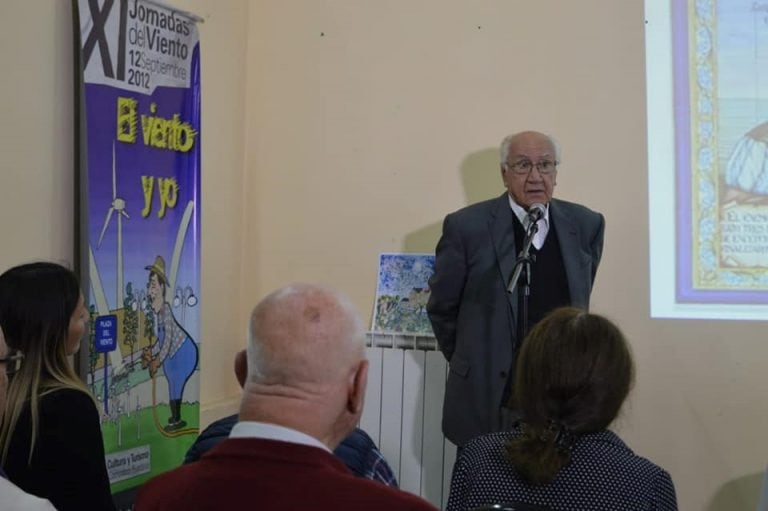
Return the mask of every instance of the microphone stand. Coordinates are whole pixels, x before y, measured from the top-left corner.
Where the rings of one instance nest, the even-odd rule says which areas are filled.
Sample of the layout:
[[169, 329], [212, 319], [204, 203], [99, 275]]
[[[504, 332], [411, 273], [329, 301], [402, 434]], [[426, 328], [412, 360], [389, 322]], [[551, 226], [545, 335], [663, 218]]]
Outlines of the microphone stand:
[[528, 326], [528, 302], [530, 293], [531, 273], [531, 262], [535, 260], [535, 255], [530, 254], [530, 248], [533, 242], [533, 239], [538, 230], [538, 221], [531, 221], [528, 227], [522, 249], [520, 251], [517, 258], [514, 270], [507, 287], [508, 294], [514, 293], [521, 275], [524, 271], [525, 275], [523, 283], [522, 309], [520, 319], [523, 325], [522, 332], [523, 337], [527, 334]]

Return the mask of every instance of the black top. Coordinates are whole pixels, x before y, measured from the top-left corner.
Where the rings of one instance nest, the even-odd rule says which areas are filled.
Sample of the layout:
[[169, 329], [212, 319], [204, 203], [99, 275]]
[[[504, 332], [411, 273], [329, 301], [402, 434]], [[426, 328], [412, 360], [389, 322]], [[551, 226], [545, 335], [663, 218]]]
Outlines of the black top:
[[677, 511], [677, 504], [674, 486], [668, 473], [648, 460], [637, 455], [615, 434], [607, 430], [582, 436], [573, 446], [571, 462], [558, 473], [552, 482], [537, 486], [526, 483], [504, 456], [504, 443], [522, 434], [519, 427], [510, 432], [495, 433], [478, 437], [467, 443], [458, 458], [454, 467], [446, 511], [463, 511], [494, 503], [519, 502], [549, 507], [554, 510], [573, 511], [580, 510], [601, 511]]
[[[541, 248], [537, 249], [532, 245], [529, 252], [534, 258], [531, 267], [531, 286], [528, 305], [528, 327], [525, 332], [519, 331], [522, 326], [522, 314], [517, 314], [521, 321], [518, 322], [518, 334], [520, 339], [537, 323], [551, 311], [558, 307], [570, 305], [570, 294], [559, 242], [556, 231], [556, 227], [550, 217], [548, 233]], [[518, 251], [522, 249], [526, 231], [513, 211], [515, 243]], [[523, 287], [522, 276], [517, 289], [522, 292]], [[519, 311], [523, 312], [521, 304]], [[522, 303], [522, 295], [519, 303]]]
[[82, 391], [71, 389], [61, 389], [41, 397], [37, 438], [31, 464], [27, 464], [31, 439], [31, 418], [28, 406], [22, 413], [11, 440], [4, 469], [9, 479], [26, 492], [49, 500], [59, 511], [78, 510], [114, 510], [105, 461], [105, 456], [98, 411], [91, 397]]
[[[550, 216], [548, 233], [541, 248], [537, 250], [532, 244], [528, 253], [532, 256], [530, 286], [528, 302], [527, 328], [523, 328], [523, 307], [525, 280], [525, 273], [521, 274], [516, 289], [518, 295], [517, 334], [513, 348], [515, 353], [519, 352], [522, 341], [531, 328], [553, 310], [559, 307], [570, 305], [570, 293], [560, 245], [554, 223]], [[513, 219], [515, 246], [518, 252], [523, 248], [526, 233], [520, 221], [510, 207], [510, 213]], [[509, 370], [502, 398], [502, 403], [507, 404], [514, 384], [516, 369], [516, 355]]]

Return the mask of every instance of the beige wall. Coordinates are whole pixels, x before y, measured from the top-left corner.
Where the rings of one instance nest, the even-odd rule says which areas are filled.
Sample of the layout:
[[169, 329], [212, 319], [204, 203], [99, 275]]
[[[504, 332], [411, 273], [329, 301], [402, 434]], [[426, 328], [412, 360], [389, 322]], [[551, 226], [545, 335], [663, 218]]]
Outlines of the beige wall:
[[[593, 298], [593, 309], [615, 318], [631, 339], [638, 365], [636, 390], [617, 428], [633, 449], [671, 471], [683, 510], [754, 510], [767, 450], [768, 415], [763, 397], [768, 343], [763, 339], [764, 323], [649, 320], [648, 209], [645, 145], [643, 8], [641, 0], [485, 0], [477, 2], [437, 0], [218, 1], [190, 0], [174, 2], [206, 18], [201, 26], [203, 86], [203, 320], [202, 403], [209, 409], [237, 394], [230, 376], [230, 356], [242, 343], [248, 309], [264, 293], [291, 280], [325, 281], [349, 292], [368, 318], [374, 297], [377, 256], [382, 251], [432, 251], [444, 213], [502, 192], [496, 161], [496, 144], [507, 133], [530, 127], [554, 133], [564, 150], [556, 195], [589, 205], [607, 215], [606, 247]], [[0, 28], [0, 55], [6, 74], [0, 85], [0, 163], [0, 229], [3, 235], [2, 268], [28, 258], [70, 259], [72, 251], [72, 99], [70, 6], [68, 1], [28, 2], [6, 2]], [[35, 38], [28, 36], [28, 26], [36, 26]]]
[[233, 364], [234, 353], [245, 345], [245, 322], [242, 309], [243, 287], [243, 274], [252, 271], [253, 257], [246, 264], [242, 236], [245, 222], [249, 222], [248, 195], [243, 188], [245, 177], [246, 112], [244, 106], [247, 100], [246, 82], [247, 74], [248, 2], [241, 0], [210, 1], [202, 0], [186, 0], [173, 3], [177, 6], [195, 13], [205, 19], [199, 26], [201, 45], [202, 129], [202, 236], [201, 264], [202, 280], [201, 336], [203, 341], [201, 360], [201, 404], [204, 422], [208, 422], [207, 410], [215, 411], [220, 403], [225, 408], [209, 417], [214, 419], [232, 412], [232, 400], [239, 395], [239, 387], [234, 377]]

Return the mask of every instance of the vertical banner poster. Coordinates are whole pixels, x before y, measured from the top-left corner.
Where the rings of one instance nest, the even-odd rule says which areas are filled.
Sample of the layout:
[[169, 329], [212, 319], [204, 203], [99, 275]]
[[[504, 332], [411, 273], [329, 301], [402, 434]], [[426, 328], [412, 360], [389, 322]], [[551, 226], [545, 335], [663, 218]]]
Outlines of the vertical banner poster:
[[88, 357], [81, 357], [81, 371], [100, 406], [107, 463], [113, 493], [129, 489], [180, 464], [199, 428], [200, 156], [200, 109], [199, 40], [195, 17], [155, 1], [131, 0], [76, 0], [81, 80], [80, 250], [83, 279], [88, 283], [88, 302], [92, 316]]

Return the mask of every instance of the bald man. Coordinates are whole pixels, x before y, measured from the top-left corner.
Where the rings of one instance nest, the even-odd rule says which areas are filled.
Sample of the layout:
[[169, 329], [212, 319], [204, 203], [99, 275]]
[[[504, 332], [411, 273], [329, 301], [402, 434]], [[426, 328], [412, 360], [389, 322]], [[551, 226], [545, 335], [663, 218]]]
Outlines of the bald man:
[[334, 291], [314, 285], [298, 284], [275, 291], [257, 305], [251, 315], [248, 351], [248, 373], [241, 402], [239, 418], [228, 439], [215, 447], [198, 462], [186, 465], [156, 478], [140, 489], [136, 502], [136, 510], [237, 509], [244, 507], [257, 507], [264, 510], [281, 509], [346, 510], [435, 510], [428, 503], [417, 497], [379, 483], [356, 477], [331, 452], [354, 428], [362, 411], [368, 366], [364, 356], [364, 333], [360, 319], [348, 300]]
[[[357, 427], [348, 436], [343, 439], [333, 452], [356, 476], [378, 481], [391, 486], [398, 486], [396, 478], [390, 466], [374, 442], [365, 431]], [[211, 448], [228, 438], [234, 425], [238, 422], [238, 413], [214, 421], [201, 433], [185, 455], [184, 463], [195, 462]], [[238, 382], [243, 389], [247, 378], [247, 359], [246, 350], [241, 350], [236, 354], [234, 362], [234, 371]]]
[[[503, 429], [516, 418], [516, 411], [508, 405], [517, 354], [525, 332], [554, 308], [568, 304], [587, 309], [603, 246], [604, 220], [602, 215], [580, 205], [552, 198], [557, 180], [559, 151], [552, 137], [533, 131], [526, 131], [505, 137], [500, 148], [500, 171], [506, 192], [497, 198], [474, 204], [446, 216], [436, 251], [435, 273], [430, 280], [431, 292], [427, 310], [438, 344], [450, 366], [443, 406], [443, 432], [455, 445], [462, 446], [473, 437]], [[539, 210], [538, 231], [533, 239], [530, 293], [527, 303], [527, 322], [523, 322], [522, 279], [513, 294], [507, 288], [531, 221], [531, 210]]]

